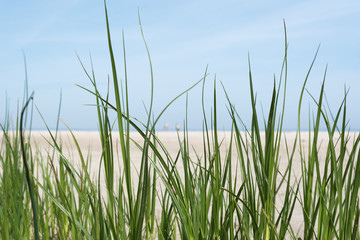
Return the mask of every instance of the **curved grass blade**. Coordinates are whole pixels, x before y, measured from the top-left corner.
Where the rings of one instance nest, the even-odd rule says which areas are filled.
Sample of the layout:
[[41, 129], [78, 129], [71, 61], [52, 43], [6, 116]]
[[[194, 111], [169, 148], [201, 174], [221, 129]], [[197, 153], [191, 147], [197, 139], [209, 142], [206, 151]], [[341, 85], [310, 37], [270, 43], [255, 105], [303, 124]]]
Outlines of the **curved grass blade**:
[[34, 93], [33, 91], [29, 98], [26, 102], [21, 112], [20, 123], [20, 139], [24, 166], [26, 175], [26, 179], [29, 190], [33, 214], [34, 224], [34, 228], [35, 240], [39, 240], [39, 235], [38, 222], [37, 211], [36, 207], [35, 198], [32, 185], [32, 182], [30, 178], [30, 174], [28, 164], [26, 158], [26, 152], [24, 144], [23, 129], [23, 118], [27, 107], [30, 102], [33, 98]]

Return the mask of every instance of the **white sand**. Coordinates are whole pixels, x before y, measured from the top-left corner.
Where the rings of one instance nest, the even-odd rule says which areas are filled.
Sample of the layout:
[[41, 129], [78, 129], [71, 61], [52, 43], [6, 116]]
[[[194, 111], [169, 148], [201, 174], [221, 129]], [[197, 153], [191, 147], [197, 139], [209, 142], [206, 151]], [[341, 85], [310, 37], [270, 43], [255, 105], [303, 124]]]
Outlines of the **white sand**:
[[[101, 144], [98, 132], [76, 131], [74, 133], [84, 156], [91, 156], [91, 173], [94, 178], [97, 176], [101, 153]], [[57, 138], [62, 140], [65, 154], [68, 158], [76, 167], [81, 168], [80, 160], [78, 152], [73, 140], [68, 132], [60, 132]], [[177, 155], [179, 148], [178, 136], [176, 132], [158, 132], [157, 135], [173, 158]], [[281, 172], [284, 172], [288, 164], [288, 159], [286, 150], [285, 137], [287, 141], [290, 152], [296, 136], [296, 132], [287, 132], [283, 134], [280, 150], [280, 157], [279, 168]], [[36, 131], [32, 133], [32, 146], [37, 146], [41, 151], [43, 155], [49, 154], [52, 155], [52, 149], [43, 137], [49, 138], [49, 134], [44, 131]], [[203, 159], [203, 139], [202, 132], [189, 132], [188, 135], [191, 148], [195, 149], [198, 155]], [[134, 183], [137, 184], [136, 179], [136, 169], [140, 169], [141, 153], [132, 143], [131, 148], [131, 159], [134, 165], [133, 174]], [[328, 136], [326, 132], [319, 133], [319, 154], [320, 164], [324, 164]], [[301, 168], [299, 148], [296, 148], [293, 164], [293, 177], [292, 181], [299, 180], [301, 173]], [[294, 230], [302, 227], [303, 219], [301, 208], [297, 203], [291, 222]], [[229, 145], [231, 132], [222, 132], [219, 136], [219, 141], [223, 140], [221, 151], [223, 160]], [[116, 159], [121, 159], [119, 153], [119, 141], [118, 134], [114, 134], [113, 139], [117, 155]], [[308, 133], [305, 132], [301, 134], [303, 147], [308, 152]], [[234, 170], [237, 165], [237, 156], [236, 149], [233, 147], [232, 158], [232, 164]], [[284, 189], [281, 189], [277, 203], [277, 208], [281, 208], [283, 198], [285, 193]], [[142, 138], [138, 133], [132, 132], [131, 136], [137, 143], [142, 143]], [[192, 149], [190, 156], [194, 162], [197, 160], [195, 152]], [[178, 163], [178, 171], [182, 174], [182, 165]], [[119, 165], [114, 170], [119, 174]], [[264, 141], [264, 132], [261, 137]], [[101, 180], [103, 185], [104, 177]], [[182, 139], [182, 132], [180, 136]]]

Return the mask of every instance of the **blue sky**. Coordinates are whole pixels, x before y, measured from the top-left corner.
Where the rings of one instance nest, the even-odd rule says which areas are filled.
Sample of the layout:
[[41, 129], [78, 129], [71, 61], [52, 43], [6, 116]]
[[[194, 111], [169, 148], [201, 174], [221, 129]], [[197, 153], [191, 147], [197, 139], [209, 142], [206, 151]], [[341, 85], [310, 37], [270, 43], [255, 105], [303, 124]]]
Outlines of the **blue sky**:
[[[264, 1], [121, 1], [108, 0], [108, 7], [112, 37], [119, 73], [123, 78], [122, 29], [125, 34], [131, 113], [142, 120], [147, 116], [143, 106], [149, 106], [150, 92], [150, 75], [149, 64], [139, 28], [138, 13], [139, 8], [143, 29], [152, 59], [155, 85], [155, 116], [173, 98], [201, 78], [208, 64], [208, 74], [205, 97], [207, 114], [211, 113], [214, 76], [216, 75], [218, 90], [218, 116], [220, 129], [229, 129], [230, 125], [223, 92], [220, 83], [222, 82], [241, 116], [248, 125], [251, 117], [248, 72], [248, 52], [250, 56], [255, 88], [258, 97], [259, 109], [267, 113], [274, 76], [279, 77], [284, 50], [283, 18], [286, 22], [289, 46], [288, 57], [288, 87], [284, 129], [289, 130], [297, 129], [297, 108], [301, 87], [318, 45], [321, 44], [319, 54], [309, 79], [308, 90], [318, 97], [325, 69], [328, 65], [325, 91], [331, 108], [335, 112], [343, 97], [345, 85], [350, 88], [348, 99], [348, 117], [352, 130], [360, 130], [358, 105], [360, 88], [360, 3], [356, 1]], [[98, 83], [105, 95], [107, 86], [107, 77], [111, 72], [106, 36], [105, 15], [102, 1], [69, 0], [61, 1], [0, 1], [0, 124], [4, 121], [6, 98], [12, 116], [16, 116], [17, 102], [22, 99], [25, 74], [22, 51], [26, 53], [29, 89], [35, 91], [35, 102], [49, 126], [53, 128], [56, 122], [60, 91], [63, 95], [61, 117], [73, 130], [97, 130], [97, 120], [95, 108], [87, 105], [95, 102], [94, 98], [74, 84], [91, 87], [76, 57], [76, 51], [86, 66], [90, 68], [89, 53], [91, 53]], [[188, 95], [188, 111], [189, 129], [201, 130], [202, 123], [201, 106], [201, 86], [197, 86]], [[159, 121], [159, 130], [166, 121], [173, 130], [176, 122], [182, 124], [185, 116], [185, 98], [180, 98]], [[307, 125], [309, 109], [314, 110], [314, 104], [307, 96], [304, 100], [303, 127]], [[44, 124], [35, 112], [33, 125], [34, 129], [44, 129]]]

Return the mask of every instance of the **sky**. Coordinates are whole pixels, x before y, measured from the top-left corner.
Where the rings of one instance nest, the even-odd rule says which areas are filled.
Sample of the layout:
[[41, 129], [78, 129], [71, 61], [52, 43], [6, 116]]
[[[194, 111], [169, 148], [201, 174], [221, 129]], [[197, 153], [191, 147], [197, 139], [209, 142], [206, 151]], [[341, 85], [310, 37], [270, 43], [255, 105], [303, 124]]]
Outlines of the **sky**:
[[[318, 98], [326, 70], [325, 91], [330, 110], [335, 114], [344, 97], [345, 89], [349, 89], [347, 100], [347, 116], [350, 129], [356, 131], [360, 129], [360, 113], [358, 109], [360, 86], [360, 1], [202, 1], [138, 1], [107, 0], [107, 5], [116, 63], [119, 76], [124, 79], [122, 32], [124, 33], [128, 79], [130, 110], [132, 116], [145, 121], [150, 103], [151, 83], [149, 62], [139, 25], [140, 16], [144, 34], [150, 53], [154, 79], [154, 118], [174, 98], [202, 78], [207, 67], [209, 72], [205, 82], [205, 111], [210, 121], [213, 105], [214, 83], [216, 82], [218, 129], [230, 130], [231, 126], [224, 89], [245, 124], [250, 128], [251, 116], [249, 81], [249, 58], [260, 118], [267, 116], [274, 80], [278, 83], [284, 54], [284, 19], [286, 24], [288, 44], [288, 73], [285, 112], [284, 130], [297, 130], [297, 110], [302, 85], [319, 44], [320, 49], [306, 86], [311, 95]], [[102, 94], [106, 95], [111, 69], [107, 39], [104, 5], [103, 1], [70, 0], [58, 1], [0, 1], [0, 123], [4, 124], [6, 108], [12, 117], [14, 125], [18, 109], [22, 106], [25, 76], [25, 55], [29, 92], [34, 91], [34, 103], [50, 128], [55, 128], [61, 92], [62, 100], [60, 118], [73, 130], [98, 130], [94, 96], [83, 90], [78, 85], [91, 89], [92, 85], [81, 67], [77, 53], [87, 69], [91, 70], [90, 55], [92, 59], [97, 82]], [[203, 122], [202, 109], [202, 88], [201, 83], [170, 106], [160, 119], [157, 127], [160, 131], [167, 122], [170, 130], [174, 130], [177, 123], [182, 126], [187, 115], [189, 130], [201, 130]], [[301, 127], [305, 129], [317, 106], [307, 92], [303, 101], [301, 116]], [[34, 110], [32, 129], [44, 129], [45, 125], [38, 112]], [[110, 80], [110, 98], [113, 103], [113, 86]]]

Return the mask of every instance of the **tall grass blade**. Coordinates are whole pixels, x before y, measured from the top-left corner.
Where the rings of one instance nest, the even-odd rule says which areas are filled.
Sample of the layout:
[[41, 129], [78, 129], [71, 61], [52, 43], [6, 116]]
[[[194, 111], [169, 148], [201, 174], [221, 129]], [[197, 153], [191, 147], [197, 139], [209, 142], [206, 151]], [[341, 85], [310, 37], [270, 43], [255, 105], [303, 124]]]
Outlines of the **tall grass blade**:
[[34, 193], [33, 188], [33, 183], [31, 180], [30, 176], [30, 172], [26, 157], [26, 151], [24, 142], [23, 129], [23, 120], [26, 109], [28, 105], [33, 98], [34, 92], [32, 92], [32, 93], [26, 102], [21, 112], [20, 123], [20, 140], [23, 159], [23, 162], [26, 175], [26, 179], [29, 191], [31, 202], [32, 209], [33, 213], [34, 229], [35, 239], [38, 240], [40, 239], [39, 236], [38, 218], [37, 213], [36, 202]]

